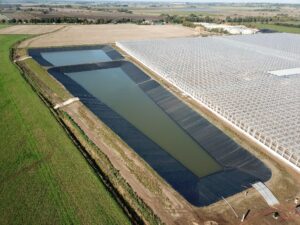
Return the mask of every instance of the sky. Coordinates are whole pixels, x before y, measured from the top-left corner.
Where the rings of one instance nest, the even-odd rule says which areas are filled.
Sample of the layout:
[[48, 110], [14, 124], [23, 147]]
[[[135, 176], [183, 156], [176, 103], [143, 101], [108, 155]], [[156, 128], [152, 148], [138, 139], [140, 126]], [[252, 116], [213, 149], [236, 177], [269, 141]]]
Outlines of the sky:
[[[256, 2], [265, 3], [299, 3], [300, 5], [300, 0], [111, 0], [114, 1], [137, 1], [142, 2], [140, 1], [157, 2], [197, 2], [201, 3], [201, 2], [205, 3], [212, 2], [222, 2], [233, 3], [231, 2], [238, 3]], [[107, 2], [110, 0], [82, 0], [85, 1], [99, 1], [99, 2], [103, 1]]]
[[[189, 2], [202, 3], [215, 2], [234, 3], [247, 3], [251, 2], [252, 3], [285, 3], [294, 3], [300, 4], [300, 0], [77, 0], [78, 1], [85, 1], [104, 2], [110, 2], [108, 1], [115, 2], [135, 2], [133, 1], [141, 2]], [[77, 1], [75, 0], [53, 0], [54, 2], [61, 1]], [[2, 2], [10, 2], [10, 0], [0, 0], [0, 4]], [[52, 0], [41, 0], [40, 2], [41, 2], [52, 1]], [[13, 2], [18, 2], [18, 0], [13, 0]], [[23, 0], [19, 0], [19, 2], [25, 1]], [[35, 0], [35, 2], [38, 2], [38, 0]]]
[[233, 2], [242, 3], [252, 2], [269, 3], [299, 3], [300, 5], [300, 0], [216, 0], [212, 1], [204, 0], [195, 0], [192, 2], [231, 2], [229, 3]]
[[[261, 3], [296, 3], [300, 4], [300, 0], [110, 0], [116, 2], [117, 1], [123, 2], [121, 1], [132, 1], [130, 2], [136, 1], [143, 2], [141, 1], [148, 2], [188, 2], [196, 2], [201, 3], [216, 2], [235, 3], [246, 3], [250, 2]], [[87, 1], [104, 2], [108, 2], [109, 0], [79, 0], [82, 1]], [[71, 1], [75, 1], [73, 0], [68, 0]]]
[[[243, 3], [252, 2], [269, 3], [299, 3], [300, 5], [300, 0], [216, 0], [212, 1], [206, 0], [195, 0], [192, 2], [207, 2], [205, 3], [210, 2], [226, 2], [233, 3], [231, 2]], [[165, 0], [168, 1], [170, 0]]]

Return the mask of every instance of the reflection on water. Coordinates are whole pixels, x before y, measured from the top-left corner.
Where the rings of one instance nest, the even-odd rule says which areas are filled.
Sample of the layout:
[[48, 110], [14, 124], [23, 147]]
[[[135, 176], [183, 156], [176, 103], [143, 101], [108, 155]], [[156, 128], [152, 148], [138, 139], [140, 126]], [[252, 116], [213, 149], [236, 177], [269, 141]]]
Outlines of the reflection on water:
[[195, 174], [200, 177], [219, 171], [221, 168], [214, 159], [211, 158], [193, 139], [160, 109], [126, 74], [121, 68], [111, 68], [105, 69], [72, 73], [66, 74], [72, 79], [105, 104], [122, 116], [138, 129], [184, 165]]
[[103, 50], [99, 49], [94, 49], [92, 50], [81, 50], [54, 52], [42, 52], [41, 55], [43, 58], [55, 66], [73, 65], [78, 64], [92, 63], [104, 61], [111, 61], [111, 59]]

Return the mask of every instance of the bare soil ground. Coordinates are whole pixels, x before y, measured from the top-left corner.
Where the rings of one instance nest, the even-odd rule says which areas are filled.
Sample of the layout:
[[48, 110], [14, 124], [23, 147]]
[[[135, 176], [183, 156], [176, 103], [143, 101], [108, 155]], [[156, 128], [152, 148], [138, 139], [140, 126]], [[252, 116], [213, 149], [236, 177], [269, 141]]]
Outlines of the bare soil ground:
[[[199, 35], [201, 33], [194, 29], [181, 26], [182, 25], [146, 25], [124, 24], [108, 24], [106, 25], [65, 25], [65, 27], [56, 32], [31, 39], [22, 43], [19, 47], [40, 47], [57, 46], [88, 45], [110, 43], [122, 40], [139, 40], [148, 39], [165, 38], [182, 37]], [[52, 32], [48, 29], [61, 28], [61, 26], [45, 25], [41, 26], [39, 25], [24, 25], [20, 26], [16, 26], [9, 28], [2, 29], [0, 33], [5, 34], [21, 33], [26, 34], [38, 33], [42, 34], [46, 32]]]
[[47, 33], [55, 31], [63, 27], [63, 25], [17, 25], [15, 26], [11, 26], [4, 29], [1, 29], [0, 34], [26, 34], [35, 35]]
[[186, 210], [191, 208], [177, 193], [161, 180], [160, 182], [156, 182], [159, 178], [154, 173], [149, 171], [149, 167], [119, 138], [113, 134], [109, 128], [104, 124], [84, 106], [79, 102], [77, 102], [63, 108], [63, 110], [69, 114], [72, 118], [85, 133], [108, 157], [114, 166], [130, 185], [133, 189], [154, 211], [166, 224], [176, 224], [178, 218], [182, 218], [183, 214], [185, 218], [189, 218], [188, 224], [190, 224], [197, 221], [197, 214], [193, 215], [192, 210]]

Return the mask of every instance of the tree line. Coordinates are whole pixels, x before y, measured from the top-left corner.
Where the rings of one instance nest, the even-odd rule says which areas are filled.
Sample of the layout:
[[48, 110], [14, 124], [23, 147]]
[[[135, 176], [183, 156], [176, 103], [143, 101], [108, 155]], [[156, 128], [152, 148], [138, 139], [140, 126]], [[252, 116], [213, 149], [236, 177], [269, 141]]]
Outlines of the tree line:
[[[216, 17], [205, 15], [206, 16], [200, 15], [191, 14], [187, 16], [173, 15], [165, 14], [161, 14], [160, 19], [152, 20], [151, 22], [160, 24], [164, 23], [179, 24], [190, 27], [194, 27], [194, 22], [220, 23], [235, 23], [239, 24], [248, 23], [271, 23], [277, 25], [293, 27], [300, 28], [300, 24], [288, 23], [284, 21], [289, 21], [293, 18], [286, 17], [285, 15], [281, 16], [266, 17], [258, 16], [234, 17], [229, 16], [225, 18]], [[45, 18], [22, 19], [18, 19], [14, 18], [7, 21], [3, 19], [0, 22], [3, 23], [17, 24], [21, 23], [40, 24], [54, 24], [66, 23], [75, 24], [97, 24], [120, 23], [127, 23], [144, 24], [146, 20], [145, 19], [137, 18], [107, 18], [90, 19], [73, 17], [43, 17]]]
[[[88, 19], [84, 18], [84, 19], [72, 17], [55, 17], [53, 18], [42, 18], [22, 19], [18, 19], [14, 18], [7, 21], [4, 19], [1, 20], [1, 23], [18, 24], [28, 23], [31, 24], [58, 24], [62, 23], [79, 24], [101, 24], [116, 23], [114, 24], [121, 23], [129, 23], [142, 24], [147, 20], [143, 19], [122, 18], [113, 19], [107, 18], [92, 19]], [[162, 22], [158, 20], [156, 20], [158, 21], [152, 21], [158, 23]]]
[[171, 15], [165, 14], [161, 14], [161, 15], [164, 19], [165, 22], [170, 23], [174, 23], [181, 24], [185, 22], [197, 22], [218, 23], [226, 23], [224, 22], [231, 23], [279, 23], [285, 21], [290, 20], [293, 18], [289, 18], [288, 15], [283, 14], [271, 17], [267, 16], [254, 16], [236, 17], [232, 17], [228, 16], [224, 19], [219, 17], [205, 15], [201, 15], [191, 14], [187, 16]]

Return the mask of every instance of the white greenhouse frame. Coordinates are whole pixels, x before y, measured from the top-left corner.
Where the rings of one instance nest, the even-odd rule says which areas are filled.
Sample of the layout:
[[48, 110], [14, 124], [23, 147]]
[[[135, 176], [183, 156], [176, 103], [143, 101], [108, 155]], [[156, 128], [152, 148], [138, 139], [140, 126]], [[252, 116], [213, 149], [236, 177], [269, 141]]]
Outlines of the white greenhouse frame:
[[266, 34], [196, 38], [181, 38], [115, 43], [118, 47], [164, 79], [209, 109], [218, 116], [235, 127], [258, 143], [275, 156], [286, 162], [300, 173], [300, 74], [285, 76], [270, 75], [269, 71], [286, 70], [300, 67], [300, 35], [277, 33], [275, 34]]

